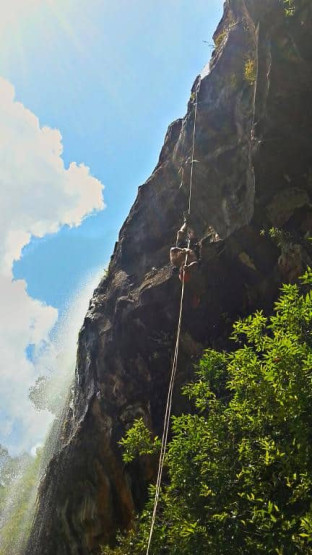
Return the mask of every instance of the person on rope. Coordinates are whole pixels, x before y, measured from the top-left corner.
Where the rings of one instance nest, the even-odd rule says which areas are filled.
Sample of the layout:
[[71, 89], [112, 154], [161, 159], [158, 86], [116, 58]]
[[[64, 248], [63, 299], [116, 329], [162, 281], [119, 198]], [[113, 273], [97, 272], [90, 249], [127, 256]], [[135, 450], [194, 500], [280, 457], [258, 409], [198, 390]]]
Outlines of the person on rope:
[[176, 246], [170, 249], [170, 260], [173, 267], [178, 270], [179, 268], [179, 277], [180, 281], [188, 282], [191, 278], [192, 273], [198, 265], [200, 261], [200, 244], [195, 234], [194, 230], [190, 225], [188, 215], [184, 215], [184, 223], [178, 231], [176, 241]]

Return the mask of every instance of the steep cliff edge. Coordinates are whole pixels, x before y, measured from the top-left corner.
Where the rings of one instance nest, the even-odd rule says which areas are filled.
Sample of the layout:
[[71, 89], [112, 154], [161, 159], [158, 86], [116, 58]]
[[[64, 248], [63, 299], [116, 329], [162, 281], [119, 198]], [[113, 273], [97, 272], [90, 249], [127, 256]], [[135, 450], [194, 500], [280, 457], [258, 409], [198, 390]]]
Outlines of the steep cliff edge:
[[[306, 238], [312, 231], [311, 195], [312, 191], [312, 6], [310, 0], [297, 0], [291, 4], [296, 9], [287, 15], [285, 9], [289, 4], [279, 0], [226, 0], [224, 14], [215, 34], [216, 47], [208, 70], [195, 80], [186, 116], [169, 127], [157, 166], [148, 181], [139, 188], [138, 196], [122, 229], [111, 260], [108, 272], [95, 291], [79, 337], [75, 388], [64, 431], [61, 448], [51, 461], [40, 490], [37, 515], [26, 552], [33, 555], [97, 554], [100, 544], [111, 540], [116, 530], [130, 525], [135, 511], [145, 502], [147, 484], [156, 475], [153, 461], [146, 461], [124, 468], [118, 443], [126, 428], [140, 415], [157, 434], [161, 432], [179, 304], [180, 282], [171, 270], [168, 255], [187, 204], [196, 94], [198, 103], [195, 142], [194, 184], [192, 206], [197, 232], [203, 239], [203, 258], [199, 288], [200, 304], [196, 309], [192, 305], [192, 285], [186, 288], [180, 355], [174, 402], [175, 413], [187, 408], [179, 393], [180, 386], [192, 375], [194, 362], [206, 345], [225, 347], [230, 324], [237, 317], [260, 307], [270, 310], [281, 281], [294, 280], [311, 259], [310, 243]], [[286, 233], [278, 248], [265, 232], [272, 227], [283, 228]], [[220, 241], [211, 242], [210, 227], [218, 233]]]

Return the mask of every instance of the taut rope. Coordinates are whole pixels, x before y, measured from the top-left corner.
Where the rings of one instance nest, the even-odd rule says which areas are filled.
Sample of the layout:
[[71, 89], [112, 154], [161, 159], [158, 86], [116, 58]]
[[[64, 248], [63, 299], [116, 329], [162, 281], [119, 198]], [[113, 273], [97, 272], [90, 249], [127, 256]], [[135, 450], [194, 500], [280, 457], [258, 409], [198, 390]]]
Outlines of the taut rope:
[[[149, 555], [156, 518], [157, 509], [160, 493], [163, 470], [166, 452], [171, 413], [173, 391], [177, 368], [179, 349], [182, 320], [183, 310], [183, 305], [185, 286], [185, 266], [183, 266], [182, 279], [182, 284], [180, 302], [179, 315], [177, 329], [175, 349], [167, 398], [161, 447], [155, 493], [154, 504], [149, 537], [147, 546], [146, 555]], [[198, 85], [196, 92], [192, 144], [192, 152], [189, 189], [188, 213], [190, 216], [191, 210], [191, 205], [193, 185], [193, 172], [195, 144], [196, 125], [197, 115], [197, 105]], [[187, 264], [188, 255], [186, 255], [185, 264]]]

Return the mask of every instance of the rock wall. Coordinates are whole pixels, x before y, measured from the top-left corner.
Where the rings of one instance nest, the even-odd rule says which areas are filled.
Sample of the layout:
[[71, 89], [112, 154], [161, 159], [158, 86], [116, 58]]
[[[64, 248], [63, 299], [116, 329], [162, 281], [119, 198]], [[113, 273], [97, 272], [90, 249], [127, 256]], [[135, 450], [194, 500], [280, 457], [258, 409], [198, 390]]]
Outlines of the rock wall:
[[[75, 388], [62, 439], [61, 447], [50, 462], [40, 489], [37, 514], [27, 551], [30, 555], [83, 555], [99, 553], [99, 545], [112, 540], [117, 529], [130, 527], [135, 513], [146, 501], [146, 486], [155, 476], [155, 460], [146, 459], [124, 467], [118, 441], [136, 417], [142, 416], [151, 429], [160, 434], [175, 338], [181, 283], [170, 267], [168, 254], [187, 206], [196, 97], [197, 107], [192, 214], [197, 233], [202, 239], [202, 263], [199, 279], [187, 285], [186, 291], [178, 373], [174, 398], [174, 413], [188, 409], [186, 400], [179, 395], [180, 385], [192, 376], [194, 363], [204, 348], [210, 345], [219, 348], [227, 347], [227, 337], [233, 320], [259, 307], [270, 310], [281, 281], [294, 281], [311, 258], [311, 250], [308, 238], [312, 225], [311, 194], [312, 188], [312, 5], [310, 0], [296, 0], [294, 13], [286, 16], [284, 0], [226, 0], [224, 14], [214, 36], [215, 44], [209, 70], [195, 80], [185, 117], [170, 124], [156, 169], [146, 183], [139, 188], [137, 198], [121, 231], [107, 273], [95, 291], [79, 336]], [[276, 245], [267, 232], [273, 227], [284, 229]], [[200, 297], [199, 306], [194, 306], [194, 294]]]

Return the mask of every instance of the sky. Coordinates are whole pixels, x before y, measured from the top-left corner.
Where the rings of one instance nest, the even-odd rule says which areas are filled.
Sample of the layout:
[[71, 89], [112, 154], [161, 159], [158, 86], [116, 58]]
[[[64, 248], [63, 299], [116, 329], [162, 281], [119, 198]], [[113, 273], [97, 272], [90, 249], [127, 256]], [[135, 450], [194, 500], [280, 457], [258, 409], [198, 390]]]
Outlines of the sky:
[[38, 413], [29, 401], [28, 392], [38, 376], [53, 372], [62, 374], [64, 361], [74, 369], [76, 337], [93, 290], [107, 265], [121, 226], [135, 198], [138, 187], [148, 178], [156, 164], [168, 125], [176, 118], [184, 116], [193, 81], [210, 58], [212, 49], [212, 35], [222, 14], [222, 0], [18, 0], [0, 0], [0, 289], [1, 314], [0, 323], [0, 442], [14, 454], [31, 449], [42, 441], [52, 417], [48, 412]]

